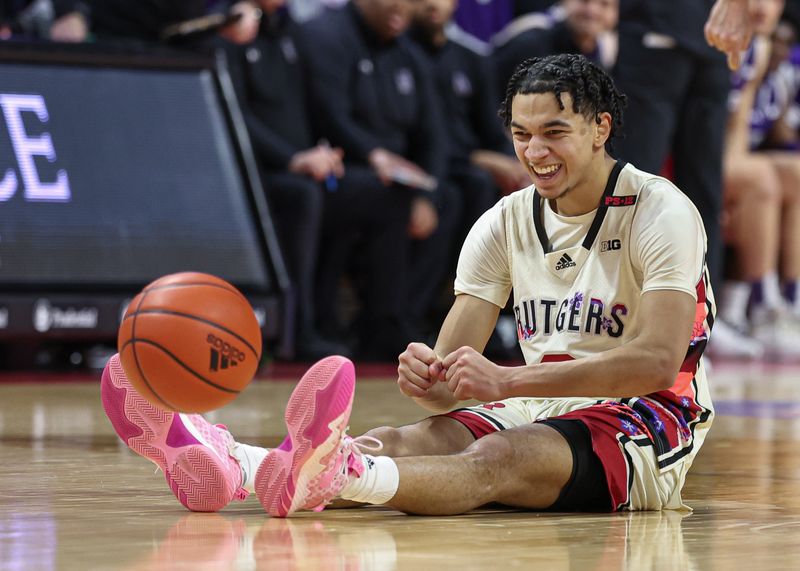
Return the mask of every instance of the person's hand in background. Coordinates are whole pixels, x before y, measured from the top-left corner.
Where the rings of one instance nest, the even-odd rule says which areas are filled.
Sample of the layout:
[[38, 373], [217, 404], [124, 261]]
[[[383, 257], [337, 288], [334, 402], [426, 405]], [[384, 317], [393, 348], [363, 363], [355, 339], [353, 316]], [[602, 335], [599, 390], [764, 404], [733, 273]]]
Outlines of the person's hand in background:
[[255, 38], [258, 32], [262, 15], [262, 10], [249, 0], [237, 2], [230, 8], [230, 15], [241, 15], [238, 19], [220, 29], [219, 34], [226, 39], [234, 43], [242, 45], [252, 42]]
[[89, 27], [86, 18], [82, 13], [75, 11], [66, 14], [55, 20], [50, 28], [50, 40], [56, 42], [61, 42], [78, 43], [86, 41], [89, 31]]
[[731, 70], [737, 70], [741, 64], [742, 54], [749, 46], [753, 33], [753, 26], [750, 17], [748, 0], [716, 0], [704, 28], [706, 41], [712, 46], [727, 54], [728, 58], [728, 65]]

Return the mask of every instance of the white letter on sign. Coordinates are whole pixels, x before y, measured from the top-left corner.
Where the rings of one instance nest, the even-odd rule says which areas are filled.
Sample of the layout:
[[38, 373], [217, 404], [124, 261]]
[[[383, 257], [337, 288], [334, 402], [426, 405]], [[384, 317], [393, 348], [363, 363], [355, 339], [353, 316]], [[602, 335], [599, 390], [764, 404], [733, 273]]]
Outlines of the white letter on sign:
[[[52, 183], [45, 183], [40, 180], [33, 158], [36, 155], [45, 156], [50, 163], [54, 162], [56, 157], [50, 134], [46, 132], [38, 137], [28, 137], [24, 129], [21, 112], [28, 111], [34, 112], [42, 123], [47, 123], [49, 117], [43, 97], [39, 95], [7, 94], [0, 94], [0, 101], [24, 184], [26, 201], [53, 201], [62, 202], [70, 200], [71, 195], [67, 173], [64, 169], [57, 170], [57, 180]], [[17, 184], [16, 177], [12, 171], [7, 173], [0, 185], [0, 200], [7, 199], [15, 192]]]

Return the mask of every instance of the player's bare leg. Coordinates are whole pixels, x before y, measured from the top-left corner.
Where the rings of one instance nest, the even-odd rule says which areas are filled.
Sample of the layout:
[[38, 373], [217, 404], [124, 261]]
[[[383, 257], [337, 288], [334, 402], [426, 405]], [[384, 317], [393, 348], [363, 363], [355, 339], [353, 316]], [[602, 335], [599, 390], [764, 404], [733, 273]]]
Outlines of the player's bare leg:
[[[379, 440], [383, 445], [379, 454], [393, 458], [430, 456], [455, 454], [463, 451], [475, 441], [474, 436], [463, 424], [456, 420], [445, 416], [434, 416], [410, 425], [399, 427], [379, 427], [368, 431], [365, 435]], [[336, 499], [327, 507], [335, 509], [357, 507], [365, 504], [348, 500]]]
[[547, 508], [554, 503], [571, 476], [573, 461], [570, 446], [560, 433], [546, 425], [534, 424], [490, 434], [476, 441], [461, 453], [444, 456], [396, 458], [399, 475], [399, 486], [395, 495], [386, 504], [403, 512], [426, 515], [446, 515], [462, 513], [489, 503], [499, 503], [513, 507], [539, 509]]
[[326, 489], [314, 488], [315, 502], [302, 508], [319, 510], [335, 498], [335, 507], [346, 507], [339, 498], [370, 504], [384, 504], [407, 513], [423, 515], [450, 515], [462, 513], [489, 503], [497, 503], [527, 509], [544, 509], [554, 504], [572, 474], [573, 464], [571, 447], [560, 433], [546, 425], [532, 424], [490, 434], [476, 441], [461, 452], [445, 455], [400, 457], [374, 456], [363, 454], [358, 440], [344, 435], [339, 451], [328, 460]]

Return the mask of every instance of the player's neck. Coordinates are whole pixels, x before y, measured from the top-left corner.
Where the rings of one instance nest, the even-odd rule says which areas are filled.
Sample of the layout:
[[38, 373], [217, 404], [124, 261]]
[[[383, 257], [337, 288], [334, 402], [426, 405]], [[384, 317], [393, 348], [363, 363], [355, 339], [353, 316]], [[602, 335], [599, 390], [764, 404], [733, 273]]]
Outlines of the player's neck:
[[563, 216], [577, 216], [588, 213], [597, 208], [612, 170], [617, 161], [604, 152], [602, 157], [592, 161], [580, 182], [556, 200], [551, 202], [554, 211]]

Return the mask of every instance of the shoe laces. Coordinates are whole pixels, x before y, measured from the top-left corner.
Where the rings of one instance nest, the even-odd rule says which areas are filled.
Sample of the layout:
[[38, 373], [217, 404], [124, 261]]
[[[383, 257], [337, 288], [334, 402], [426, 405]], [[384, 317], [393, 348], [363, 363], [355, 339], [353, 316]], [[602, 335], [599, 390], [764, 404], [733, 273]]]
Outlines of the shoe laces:
[[359, 477], [363, 474], [365, 469], [362, 457], [364, 453], [377, 453], [383, 449], [383, 444], [379, 439], [366, 435], [351, 437], [344, 432], [337, 454], [340, 463], [331, 481], [329, 489], [332, 493], [322, 503], [310, 509], [317, 512], [321, 511], [336, 498], [345, 486], [351, 476]]
[[368, 452], [374, 454], [383, 450], [383, 443], [377, 438], [365, 435], [360, 436], [353, 438], [346, 435], [342, 441], [342, 454], [346, 454], [347, 475], [354, 473], [358, 478], [362, 475], [364, 470], [364, 466], [361, 460], [362, 455]]

